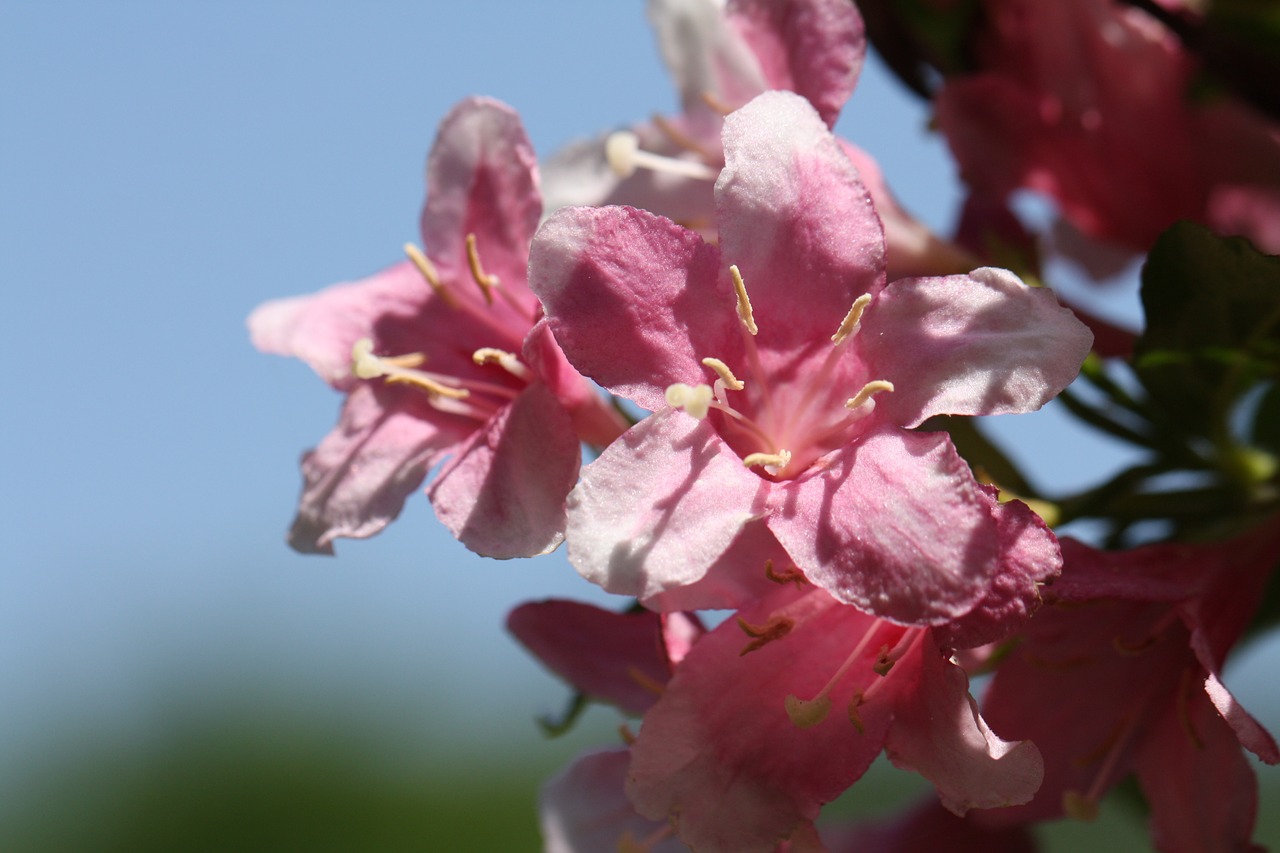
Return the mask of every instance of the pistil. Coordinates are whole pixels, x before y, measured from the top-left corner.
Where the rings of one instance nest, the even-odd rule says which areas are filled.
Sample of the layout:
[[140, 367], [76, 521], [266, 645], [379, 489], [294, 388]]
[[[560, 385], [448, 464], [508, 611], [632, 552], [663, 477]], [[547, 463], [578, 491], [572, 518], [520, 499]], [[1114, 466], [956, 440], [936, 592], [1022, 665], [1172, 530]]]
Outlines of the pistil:
[[713, 181], [718, 177], [719, 171], [702, 163], [663, 156], [640, 148], [639, 136], [629, 131], [619, 131], [610, 135], [605, 142], [605, 158], [618, 178], [629, 178], [639, 168], [696, 179]]
[[810, 728], [819, 724], [827, 717], [831, 705], [830, 694], [854, 665], [868, 645], [880, 631], [883, 623], [875, 622], [868, 629], [835, 673], [815, 696], [807, 700], [800, 699], [794, 695], [788, 695], [784, 703], [787, 714], [798, 728]]

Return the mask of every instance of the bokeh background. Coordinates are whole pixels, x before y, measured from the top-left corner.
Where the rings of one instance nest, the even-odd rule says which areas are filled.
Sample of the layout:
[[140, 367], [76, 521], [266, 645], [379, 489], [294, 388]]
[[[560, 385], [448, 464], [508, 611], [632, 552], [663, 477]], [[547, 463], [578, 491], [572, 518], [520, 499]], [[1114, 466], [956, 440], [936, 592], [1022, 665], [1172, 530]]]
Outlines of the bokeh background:
[[[533, 718], [560, 710], [568, 694], [502, 631], [504, 613], [519, 601], [556, 595], [604, 602], [557, 554], [533, 561], [483, 562], [450, 539], [419, 496], [390, 530], [368, 542], [340, 542], [338, 558], [299, 557], [282, 541], [298, 488], [297, 456], [330, 428], [339, 399], [302, 365], [253, 352], [243, 319], [258, 302], [364, 276], [399, 258], [400, 244], [415, 237], [423, 161], [440, 117], [466, 94], [494, 95], [520, 109], [538, 151], [676, 106], [638, 0], [416, 2], [64, 0], [4, 0], [0, 5], [0, 403], [3, 407], [0, 526], [0, 850], [537, 850], [534, 803], [538, 782], [584, 748], [617, 743], [615, 715], [594, 710], [570, 736], [544, 739]], [[960, 194], [943, 143], [927, 131], [928, 115], [872, 59], [838, 129], [876, 155], [904, 204], [946, 232]], [[1080, 437], [1052, 410], [998, 428], [1044, 482], [1079, 486], [1124, 457], [1116, 448]], [[1227, 673], [1242, 699], [1274, 730], [1280, 729], [1275, 642], [1250, 648]], [[1055, 827], [1050, 849], [1143, 849], [1142, 829], [1117, 802], [1102, 825]], [[838, 806], [846, 813], [873, 810], [920, 785], [881, 767]], [[1280, 841], [1280, 797], [1268, 774], [1260, 838]], [[1106, 292], [1100, 310], [1121, 319], [1137, 316], [1131, 288]]]

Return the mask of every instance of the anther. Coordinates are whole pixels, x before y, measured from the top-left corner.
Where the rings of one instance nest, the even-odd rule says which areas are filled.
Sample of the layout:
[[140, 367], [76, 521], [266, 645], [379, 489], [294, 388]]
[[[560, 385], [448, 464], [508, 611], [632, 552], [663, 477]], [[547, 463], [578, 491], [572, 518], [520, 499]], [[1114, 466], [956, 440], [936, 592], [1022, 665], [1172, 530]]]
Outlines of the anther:
[[862, 315], [872, 299], [871, 294], [864, 294], [857, 298], [841, 323], [837, 331], [831, 338], [832, 343], [838, 346], [850, 337], [857, 333]]
[[793, 566], [788, 569], [780, 571], [775, 570], [773, 560], [767, 559], [765, 563], [765, 575], [767, 579], [780, 585], [784, 585], [788, 583], [793, 583], [798, 587], [802, 587], [808, 582], [800, 568]]
[[466, 235], [466, 251], [471, 274], [473, 279], [480, 288], [487, 304], [492, 305], [494, 300], [492, 292], [499, 284], [498, 276], [486, 273], [481, 264], [476, 245], [476, 238], [474, 232]]
[[847, 400], [845, 404], [846, 409], [857, 410], [870, 400], [874, 394], [885, 392], [895, 391], [893, 383], [885, 380], [874, 380], [869, 382], [853, 397]]
[[627, 675], [642, 688], [656, 695], [660, 696], [664, 694], [665, 690], [665, 685], [657, 681], [641, 671], [634, 666], [627, 667]]
[[785, 449], [775, 453], [768, 453], [758, 452], [749, 454], [742, 459], [745, 467], [757, 467], [774, 468], [778, 470], [785, 469], [790, 462], [792, 457], [791, 452]]
[[784, 701], [785, 710], [794, 725], [802, 729], [810, 728], [819, 724], [826, 718], [830, 710], [831, 702], [829, 696], [824, 692], [810, 700], [803, 700], [793, 695], [788, 695]]
[[403, 251], [424, 279], [435, 293], [443, 298], [448, 296], [447, 292], [436, 268], [421, 249], [410, 242], [403, 245]]
[[864, 703], [864, 696], [862, 690], [857, 690], [851, 700], [847, 709], [847, 715], [850, 722], [857, 730], [861, 734], [865, 734], [865, 728], [860, 716], [859, 709]]
[[752, 308], [743, 279], [737, 266], [732, 264], [729, 268], [737, 299], [737, 313], [743, 325], [752, 336], [758, 334], [758, 328], [753, 318]]
[[739, 391], [745, 387], [741, 380], [737, 379], [736, 377], [724, 362], [714, 357], [702, 358], [701, 363], [716, 373], [719, 378], [728, 390]]
[[687, 134], [683, 132], [661, 115], [655, 114], [651, 117], [651, 123], [661, 132], [678, 146], [698, 155], [705, 160], [709, 161], [716, 157], [707, 148]]
[[739, 616], [736, 621], [745, 634], [753, 639], [740, 651], [740, 657], [759, 649], [771, 642], [786, 636], [794, 627], [794, 620], [787, 617], [773, 617], [763, 626], [753, 626]]
[[1085, 822], [1092, 822], [1097, 818], [1099, 809], [1097, 801], [1089, 798], [1075, 790], [1066, 790], [1062, 798], [1063, 811], [1068, 817]]
[[639, 168], [646, 168], [654, 171], [665, 172], [695, 179], [714, 180], [718, 177], [718, 171], [702, 163], [663, 156], [640, 149], [638, 136], [630, 131], [619, 131], [610, 135], [605, 142], [605, 157], [614, 173], [621, 178], [630, 177]]
[[665, 397], [668, 404], [674, 408], [682, 409], [696, 419], [701, 420], [706, 418], [713, 398], [713, 389], [707, 385], [701, 385], [691, 386], [685, 383], [674, 383], [666, 388]]
[[709, 108], [723, 116], [727, 116], [735, 109], [714, 93], [708, 90], [701, 92], [701, 99]]
[[386, 358], [381, 358], [372, 354], [373, 343], [371, 339], [365, 338], [357, 341], [352, 350], [353, 372], [358, 378], [367, 379], [382, 377], [388, 382], [400, 382], [417, 385], [427, 391], [429, 395], [460, 401], [470, 395], [467, 389], [445, 385], [424, 372], [412, 368], [426, 361], [425, 357], [419, 354]]
[[478, 365], [497, 364], [512, 375], [524, 380], [530, 380], [533, 376], [529, 369], [512, 353], [497, 348], [485, 347], [476, 350], [472, 356], [473, 362]]

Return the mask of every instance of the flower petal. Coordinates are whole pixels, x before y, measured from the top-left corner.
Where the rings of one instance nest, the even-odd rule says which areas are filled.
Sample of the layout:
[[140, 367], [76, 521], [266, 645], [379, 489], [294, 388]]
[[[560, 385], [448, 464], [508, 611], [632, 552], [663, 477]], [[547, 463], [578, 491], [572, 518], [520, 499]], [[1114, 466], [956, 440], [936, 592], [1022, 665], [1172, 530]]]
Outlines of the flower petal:
[[850, 161], [812, 106], [800, 96], [787, 92], [767, 92], [726, 118], [724, 132], [726, 165], [716, 184], [721, 252], [724, 264], [738, 266], [753, 304], [763, 346], [789, 350], [833, 334], [857, 296], [881, 289], [885, 278], [885, 248], [883, 230], [868, 193]]
[[485, 271], [498, 276], [502, 287], [515, 298], [533, 305], [525, 289], [529, 243], [541, 217], [542, 203], [538, 188], [536, 156], [516, 111], [496, 100], [471, 97], [457, 104], [442, 122], [427, 162], [426, 174], [429, 191], [421, 216], [422, 239], [443, 276], [469, 279], [465, 236], [474, 233]]
[[576, 481], [582, 454], [569, 415], [546, 387], [539, 383], [530, 386], [474, 433], [440, 472], [427, 491], [438, 517], [465, 546], [484, 556], [503, 558], [530, 556], [550, 552], [564, 539], [565, 499]]
[[507, 619], [507, 627], [523, 645], [557, 675], [591, 697], [614, 704], [626, 712], [639, 715], [654, 703], [670, 674], [663, 648], [663, 627], [660, 615], [648, 611], [614, 612], [580, 602], [560, 600], [525, 603], [512, 610]]
[[315, 448], [302, 457], [304, 485], [296, 518], [289, 534], [289, 544], [300, 552], [333, 554], [332, 540], [339, 537], [365, 538], [376, 533], [397, 517], [407, 496], [418, 487], [441, 452], [461, 439], [457, 427], [428, 406], [424, 396], [414, 389], [360, 383], [348, 396], [336, 428]]
[[673, 587], [691, 584], [703, 577], [750, 521], [763, 511], [757, 496], [761, 480], [744, 468], [738, 456], [724, 444], [709, 425], [682, 412], [669, 409], [639, 422], [582, 471], [581, 481], [568, 498], [568, 558], [581, 575], [609, 591], [649, 599]]
[[867, 310], [863, 324], [877, 333], [857, 340], [874, 376], [894, 383], [894, 392], [877, 401], [877, 412], [899, 425], [912, 428], [934, 414], [994, 414], [1035, 411], [1074, 379], [1092, 341], [1092, 334], [1044, 288], [1031, 288], [1005, 269], [982, 268], [968, 275], [900, 280], [891, 284]]
[[931, 637], [925, 636], [897, 665], [919, 670], [914, 684], [901, 679], [894, 687], [900, 693], [895, 704], [895, 716], [885, 744], [886, 753], [896, 766], [919, 773], [935, 783], [944, 807], [962, 817], [970, 808], [992, 808], [1026, 803], [1035, 795], [1044, 776], [1044, 764], [1038, 749], [1031, 741], [1006, 742], [995, 735], [980, 715], [968, 689], [968, 677], [960, 667], [944, 659]]
[[700, 359], [726, 351], [736, 335], [733, 293], [727, 281], [717, 282], [718, 252], [698, 235], [654, 214], [631, 208], [615, 207], [599, 209], [573, 208], [553, 214], [536, 235], [530, 256], [530, 284], [546, 308], [548, 322], [570, 363], [609, 390], [653, 411], [665, 407], [665, 389], [674, 382], [703, 383], [708, 374]]
[[984, 597], [990, 576], [997, 570], [1001, 543], [990, 502], [944, 433], [912, 433], [892, 429], [873, 432], [824, 458], [825, 469], [810, 477], [773, 484], [768, 525], [806, 576], [840, 600], [888, 619], [908, 624], [940, 624], [966, 614]]

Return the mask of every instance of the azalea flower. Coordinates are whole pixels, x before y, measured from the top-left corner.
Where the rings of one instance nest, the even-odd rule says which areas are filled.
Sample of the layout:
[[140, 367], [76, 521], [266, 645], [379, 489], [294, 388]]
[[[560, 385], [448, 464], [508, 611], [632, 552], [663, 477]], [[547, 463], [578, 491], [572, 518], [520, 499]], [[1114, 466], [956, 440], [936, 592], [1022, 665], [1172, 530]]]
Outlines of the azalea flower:
[[253, 343], [264, 351], [301, 358], [346, 398], [337, 428], [301, 460], [305, 485], [288, 541], [301, 552], [332, 553], [334, 538], [371, 536], [390, 522], [433, 467], [442, 465], [428, 491], [438, 516], [465, 545], [486, 556], [511, 557], [548, 552], [563, 539], [564, 497], [575, 482], [580, 464], [580, 439], [603, 446], [625, 426], [563, 358], [540, 317], [540, 306], [526, 285], [528, 246], [541, 214], [535, 155], [515, 112], [496, 101], [475, 98], [460, 103], [443, 122], [427, 163], [428, 196], [420, 219], [424, 248], [406, 245], [407, 259], [359, 282], [337, 285], [314, 295], [275, 300], [260, 306], [248, 320]]
[[[1105, 0], [989, 0], [983, 4], [988, 23], [974, 47], [981, 72], [948, 79], [936, 98], [938, 124], [948, 139], [964, 179], [976, 194], [1000, 199], [1019, 187], [1035, 190], [1054, 198], [1070, 226], [1091, 237], [1137, 251], [1146, 251], [1161, 231], [1180, 218], [1199, 220], [1223, 233], [1249, 236], [1263, 252], [1280, 252], [1280, 174], [1274, 165], [1280, 154], [1280, 128], [1242, 103], [1226, 96], [1198, 97], [1189, 91], [1197, 70], [1195, 62], [1169, 30], [1133, 5]], [[1073, 248], [1090, 265], [1096, 252]], [[1060, 240], [1059, 249], [1072, 252], [1072, 244]]]
[[719, 246], [655, 214], [624, 207], [561, 210], [542, 226], [531, 250], [530, 284], [544, 302], [550, 327], [573, 365], [611, 391], [653, 412], [588, 466], [569, 500], [569, 558], [581, 574], [607, 589], [668, 608], [734, 607], [751, 594], [718, 582], [727, 573], [756, 580], [762, 573], [722, 559], [745, 536], [761, 543], [757, 565], [779, 553], [839, 600], [906, 624], [942, 624], [972, 612], [1014, 561], [1031, 574], [1001, 588], [1027, 590], [1056, 571], [1058, 556], [1051, 537], [1041, 538], [1038, 557], [1009, 557], [1022, 533], [1040, 522], [1019, 502], [999, 506], [978, 483], [945, 434], [911, 430], [933, 414], [989, 414], [1034, 410], [1074, 378], [1091, 336], [1046, 290], [1029, 288], [1007, 271], [983, 268], [969, 275], [899, 280], [886, 286], [884, 239], [879, 220], [853, 166], [811, 105], [793, 93], [768, 92], [726, 118], [724, 132], [726, 166], [716, 184]]
[[1129, 774], [1135, 772], [1151, 811], [1153, 841], [1159, 850], [1174, 853], [1248, 849], [1257, 809], [1257, 783], [1241, 746], [1271, 765], [1280, 761], [1276, 741], [1233, 697], [1219, 678], [1223, 662], [1248, 625], [1280, 556], [1280, 537], [1273, 525], [1223, 543], [1152, 545], [1116, 553], [1099, 551], [1073, 540], [1063, 539], [1064, 570], [1049, 592], [1050, 603], [1030, 621], [1020, 646], [1000, 666], [983, 704], [986, 718], [1006, 735], [1032, 739], [1042, 750], [1046, 765], [1044, 786], [1030, 804], [983, 816], [1001, 824], [1038, 821], [1063, 815], [1091, 819], [1103, 794]]
[[[830, 128], [855, 88], [867, 49], [863, 23], [855, 5], [847, 0], [728, 0], [649, 0], [648, 9], [660, 52], [677, 87], [682, 113], [672, 117], [655, 116], [651, 122], [571, 145], [549, 158], [543, 169], [548, 211], [565, 206], [623, 204], [651, 210], [714, 239], [715, 223], [713, 183], [725, 163], [721, 137], [724, 116], [768, 90], [790, 90], [806, 98]], [[894, 277], [955, 272], [975, 266], [966, 252], [940, 239], [905, 210], [891, 193], [875, 160], [862, 149], [842, 140], [846, 153], [858, 168], [885, 225], [889, 248], [888, 265]]]

